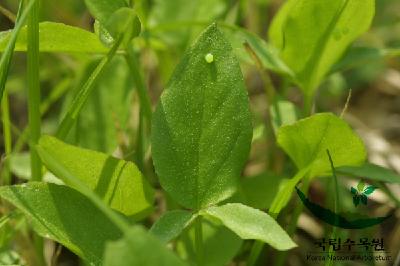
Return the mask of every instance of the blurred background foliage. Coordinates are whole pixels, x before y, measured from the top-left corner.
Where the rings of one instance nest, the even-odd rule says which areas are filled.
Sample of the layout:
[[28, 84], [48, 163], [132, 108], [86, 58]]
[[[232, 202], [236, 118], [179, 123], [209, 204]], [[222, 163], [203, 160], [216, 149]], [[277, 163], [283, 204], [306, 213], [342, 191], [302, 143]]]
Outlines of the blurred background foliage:
[[[251, 102], [253, 117], [254, 137], [250, 157], [242, 178], [242, 190], [235, 197], [257, 208], [267, 209], [281, 184], [294, 173], [294, 167], [275, 146], [273, 132], [269, 126], [268, 107], [265, 91], [265, 80], [243, 47], [243, 28], [268, 42], [267, 33], [272, 18], [284, 1], [274, 0], [141, 0], [144, 21], [142, 34], [135, 42], [135, 48], [140, 56], [140, 66], [154, 107], [177, 62], [185, 50], [205, 27], [214, 21], [218, 21], [240, 56], [241, 64]], [[351, 96], [345, 118], [361, 136], [367, 146], [369, 161], [391, 168], [400, 174], [400, 61], [398, 49], [400, 49], [400, 0], [376, 0], [376, 16], [369, 31], [356, 41], [345, 55], [334, 67], [318, 91], [315, 108], [316, 112], [330, 111], [340, 115], [351, 89]], [[69, 136], [69, 142], [88, 148], [109, 153], [136, 162], [155, 187], [159, 187], [152, 167], [148, 132], [140, 120], [137, 95], [127, 63], [117, 56], [102, 76], [84, 108], [73, 131]], [[44, 133], [53, 134], [69, 101], [94, 68], [101, 55], [93, 54], [41, 53], [40, 77], [42, 92], [42, 129]], [[26, 54], [16, 52], [7, 84], [10, 102], [14, 149], [10, 159], [14, 184], [30, 178], [29, 165], [25, 140], [27, 120], [26, 71]], [[289, 231], [293, 231], [295, 240], [300, 246], [287, 254], [286, 265], [313, 265], [317, 262], [307, 262], [304, 254], [315, 250], [315, 241], [329, 235], [329, 228], [305, 211], [301, 214], [297, 228], [287, 228], [298, 199], [294, 199], [279, 218], [280, 224]], [[241, 240], [226, 229], [206, 223], [205, 228], [206, 253], [211, 265], [242, 265], [251, 246], [250, 242]], [[23, 217], [17, 216], [13, 225], [0, 226], [0, 264], [24, 263], [34, 254], [27, 224]], [[61, 1], [41, 0], [41, 20], [59, 22], [94, 31], [94, 21], [81, 0], [65, 0]], [[398, 210], [393, 219], [383, 225], [360, 231], [340, 230], [340, 236], [356, 239], [363, 237], [384, 238], [386, 247], [394, 259], [386, 265], [392, 265], [400, 249], [400, 214]], [[298, 106], [302, 105], [301, 93], [290, 81], [273, 73], [268, 73], [282, 98], [290, 100]], [[320, 178], [311, 183], [310, 195], [316, 202], [329, 204], [332, 200], [327, 189], [331, 186], [329, 179]], [[394, 208], [396, 203], [380, 190], [371, 196], [372, 203], [364, 212], [376, 215], [388, 208]], [[58, 253], [57, 265], [75, 265], [79, 262], [75, 256], [49, 241], [46, 245], [49, 254]], [[168, 196], [158, 191], [156, 212], [144, 222], [150, 225], [163, 212], [176, 206]], [[184, 258], [193, 258], [193, 248], [188, 240], [194, 235], [189, 229], [182, 238], [175, 243], [177, 252]], [[340, 178], [343, 209], [353, 209], [349, 188], [357, 183], [356, 179]], [[258, 263], [265, 266], [286, 256], [266, 247]], [[18, 7], [18, 0], [1, 0], [0, 5], [15, 14]], [[13, 21], [0, 13], [0, 30], [5, 31], [13, 28]], [[400, 200], [400, 186], [392, 185], [390, 189]], [[140, 152], [144, 155], [145, 161], [138, 161]], [[0, 147], [4, 151], [3, 138], [0, 138]], [[55, 177], [47, 176], [50, 181]]]

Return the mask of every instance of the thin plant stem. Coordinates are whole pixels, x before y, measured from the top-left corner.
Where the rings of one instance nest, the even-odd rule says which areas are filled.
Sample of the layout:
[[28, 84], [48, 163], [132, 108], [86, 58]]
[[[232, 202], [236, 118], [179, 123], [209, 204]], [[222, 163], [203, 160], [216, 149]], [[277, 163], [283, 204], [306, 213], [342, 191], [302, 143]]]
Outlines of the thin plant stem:
[[81, 110], [86, 102], [91, 92], [95, 87], [94, 85], [104, 70], [116, 53], [123, 39], [123, 35], [121, 35], [116, 41], [108, 53], [100, 62], [92, 73], [88, 79], [80, 89], [78, 93], [75, 97], [67, 112], [60, 124], [56, 133], [56, 136], [61, 139], [65, 139], [71, 129], [75, 123]]
[[[291, 221], [287, 229], [287, 232], [289, 236], [293, 236], [297, 227], [297, 224], [300, 216], [304, 208], [303, 204], [297, 201], [296, 206], [291, 218]], [[280, 266], [284, 265], [285, 262], [288, 254], [288, 251], [283, 251], [278, 253], [275, 265]], [[308, 177], [304, 179], [304, 182], [302, 187], [303, 191], [307, 192], [308, 191], [311, 179]]]
[[1, 5], [0, 6], [0, 13], [1, 13], [5, 16], [11, 21], [15, 23], [16, 21], [16, 16], [9, 10]]
[[195, 224], [195, 244], [196, 256], [197, 266], [203, 266], [204, 264], [204, 250], [203, 241], [202, 222], [202, 217], [200, 216], [199, 215], [196, 219]]
[[[39, 5], [40, 5], [39, 1], [35, 1], [29, 16], [27, 31], [27, 61], [28, 65], [27, 69], [28, 79], [28, 117], [30, 133], [29, 141], [31, 147], [30, 151], [31, 159], [31, 176], [33, 181], [39, 181], [42, 177], [42, 167], [40, 159], [33, 146], [37, 145], [41, 132], [40, 99], [39, 66]], [[34, 0], [30, 0], [32, 3]]]
[[11, 183], [11, 178], [9, 157], [12, 151], [12, 144], [11, 125], [10, 118], [9, 103], [8, 94], [5, 90], [4, 95], [2, 101], [1, 108], [2, 112], [3, 134], [5, 147], [4, 162], [3, 180], [2, 184], [5, 185], [10, 185]]
[[127, 45], [126, 50], [127, 51], [126, 55], [126, 59], [131, 71], [135, 87], [136, 87], [138, 94], [140, 102], [141, 108], [148, 122], [148, 125], [151, 125], [151, 121], [152, 113], [150, 98], [141, 73], [140, 72], [139, 64], [138, 61], [137, 56], [134, 51], [132, 47], [133, 46]]

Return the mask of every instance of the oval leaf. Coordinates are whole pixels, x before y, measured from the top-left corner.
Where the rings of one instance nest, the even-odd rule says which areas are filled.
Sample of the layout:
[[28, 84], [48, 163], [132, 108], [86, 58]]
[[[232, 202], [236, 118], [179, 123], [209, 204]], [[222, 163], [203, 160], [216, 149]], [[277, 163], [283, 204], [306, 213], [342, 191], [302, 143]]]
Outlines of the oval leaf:
[[[134, 215], [139, 216], [147, 211], [151, 208], [154, 199], [153, 190], [137, 168], [133, 163], [122, 160], [97, 152], [69, 145], [53, 137], [47, 136], [42, 136], [39, 142], [39, 147], [47, 152], [73, 175], [85, 183], [89, 188], [93, 190], [112, 208], [126, 215], [130, 216]], [[43, 162], [50, 171], [54, 171], [44, 158]], [[64, 176], [57, 176], [58, 172], [53, 172], [57, 177], [65, 181]]]
[[92, 203], [82, 194], [71, 188], [64, 186], [35, 182], [31, 183], [15, 186], [8, 186], [0, 187], [0, 196], [14, 205], [30, 218], [36, 230], [43, 236], [54, 240], [60, 243], [93, 265], [101, 265], [102, 255], [106, 241], [119, 239], [123, 233]]
[[[241, 71], [237, 60], [233, 55], [231, 47], [214, 24], [204, 32], [193, 47], [187, 52], [175, 71], [167, 87], [163, 93], [154, 115], [152, 125], [152, 148], [154, 165], [162, 186], [179, 203], [188, 208], [199, 209], [210, 204], [214, 204], [229, 197], [235, 191], [238, 177], [248, 156], [252, 134], [251, 116], [249, 110], [249, 105]], [[213, 56], [213, 62], [209, 63], [204, 58], [210, 52]]]
[[347, 165], [359, 165], [363, 163], [366, 157], [366, 152], [362, 140], [357, 136], [346, 122], [331, 113], [320, 113], [305, 119], [300, 120], [294, 124], [281, 127], [278, 132], [278, 143], [291, 158], [299, 169], [304, 169], [310, 166], [310, 175], [313, 177], [319, 175], [327, 174], [331, 172], [331, 167], [326, 155], [326, 150], [329, 150], [336, 167]]
[[[39, 24], [40, 35], [39, 36], [39, 48], [40, 52], [54, 52], [77, 53], [107, 53], [108, 48], [103, 45], [97, 36], [93, 33], [80, 28], [67, 25], [61, 23], [49, 22], [43, 22]], [[15, 46], [15, 51], [21, 51], [25, 52], [27, 49], [27, 27], [24, 25], [19, 34]], [[4, 51], [5, 48], [11, 36], [11, 31], [9, 31], [0, 33], [0, 51]]]
[[311, 96], [324, 77], [329, 71], [333, 64], [337, 62], [350, 44], [359, 36], [369, 28], [374, 14], [375, 0], [332, 0], [328, 1], [312, 0], [288, 0], [274, 19], [270, 29], [269, 34], [272, 44], [281, 50], [281, 55], [286, 64], [292, 69], [295, 74], [297, 81], [305, 94]]
[[234, 232], [243, 239], [253, 239], [260, 240], [279, 250], [287, 250], [296, 247], [296, 245], [289, 236], [271, 216], [259, 210], [237, 203], [232, 203], [221, 206], [211, 207], [203, 211], [207, 214], [220, 220], [223, 224]]

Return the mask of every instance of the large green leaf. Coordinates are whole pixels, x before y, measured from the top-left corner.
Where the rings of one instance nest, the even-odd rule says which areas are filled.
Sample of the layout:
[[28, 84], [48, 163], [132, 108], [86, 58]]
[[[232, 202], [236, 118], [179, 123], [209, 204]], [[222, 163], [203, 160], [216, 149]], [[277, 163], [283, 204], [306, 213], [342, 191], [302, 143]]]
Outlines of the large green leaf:
[[313, 93], [332, 66], [342, 55], [350, 44], [359, 36], [369, 28], [374, 14], [375, 0], [332, 0], [328, 1], [314, 0], [288, 0], [274, 19], [270, 29], [269, 35], [273, 45], [280, 49], [282, 58], [295, 74], [296, 79], [305, 94], [310, 97]]
[[320, 113], [301, 120], [291, 125], [287, 125], [280, 128], [278, 132], [277, 142], [291, 158], [299, 169], [304, 169], [310, 166], [310, 175], [313, 176], [326, 174], [332, 172], [326, 151], [329, 150], [336, 167], [348, 165], [349, 166], [359, 165], [363, 163], [366, 157], [366, 151], [362, 140], [353, 131], [347, 123], [333, 114], [329, 113]]
[[31, 183], [15, 186], [6, 186], [0, 187], [0, 197], [10, 202], [23, 212], [26, 216], [30, 218], [36, 230], [43, 236], [54, 240], [60, 243], [93, 265], [100, 265], [104, 247], [106, 241], [119, 239], [123, 233], [90, 201], [80, 193], [73, 189], [66, 186], [36, 182]]
[[162, 215], [153, 225], [150, 230], [150, 232], [163, 242], [167, 242], [173, 239], [178, 236], [184, 230], [186, 226], [188, 226], [195, 216], [191, 212], [183, 210], [172, 210], [174, 211], [169, 211]]
[[[238, 178], [248, 155], [252, 134], [252, 127], [247, 94], [238, 62], [234, 56], [231, 48], [214, 23], [201, 36], [192, 48], [185, 55], [175, 71], [161, 98], [153, 117], [152, 140], [152, 148], [154, 165], [162, 186], [179, 203], [186, 207], [198, 209], [216, 203], [230, 196], [235, 191]], [[210, 52], [215, 60], [209, 64], [204, 58]]]
[[99, 21], [103, 24], [106, 24], [108, 20], [112, 15], [115, 12], [119, 9], [125, 7], [127, 7], [127, 4], [125, 0], [85, 0], [85, 3], [90, 12], [93, 16], [93, 17]]
[[220, 220], [223, 224], [234, 232], [243, 239], [253, 239], [260, 240], [279, 250], [287, 250], [296, 247], [296, 245], [289, 236], [271, 216], [261, 211], [239, 203], [230, 203], [220, 206], [210, 207], [203, 212]]
[[[228, 265], [239, 251], [243, 242], [236, 234], [219, 223], [212, 222], [207, 219], [202, 219], [202, 233], [204, 250], [204, 254], [206, 254], [206, 259], [204, 262], [204, 266], [215, 266]], [[191, 263], [191, 265], [195, 265], [196, 260], [195, 237], [195, 227], [193, 226], [182, 234], [176, 244], [176, 251], [180, 256]]]
[[[80, 28], [67, 25], [61, 23], [49, 22], [41, 22], [39, 25], [40, 36], [39, 34], [39, 48], [40, 52], [54, 52], [77, 53], [107, 53], [108, 48], [104, 46], [95, 34]], [[15, 46], [15, 51], [26, 51], [27, 47], [27, 29], [24, 25], [19, 34]], [[4, 51], [7, 44], [11, 37], [11, 31], [0, 32], [0, 51]]]
[[111, 242], [107, 244], [104, 256], [104, 266], [181, 266], [185, 266], [186, 264], [170, 251], [154, 236], [148, 233], [140, 226], [135, 226], [125, 234], [124, 238], [114, 242]]
[[[137, 168], [133, 163], [122, 160], [97, 152], [76, 147], [65, 143], [53, 137], [47, 136], [42, 136], [39, 142], [39, 147], [44, 150], [62, 165], [73, 175], [81, 180], [86, 185], [93, 190], [112, 208], [128, 216], [139, 215], [147, 211], [152, 207], [153, 199], [153, 190]], [[51, 164], [47, 163], [46, 159], [42, 158], [45, 165], [59, 178], [68, 183], [64, 176], [60, 175], [56, 169], [52, 169]]]
[[343, 166], [336, 169], [339, 174], [355, 176], [355, 177], [371, 179], [371, 180], [380, 181], [391, 183], [400, 183], [400, 176], [391, 170], [378, 165], [373, 164], [369, 163], [364, 163], [363, 165], [357, 166]]

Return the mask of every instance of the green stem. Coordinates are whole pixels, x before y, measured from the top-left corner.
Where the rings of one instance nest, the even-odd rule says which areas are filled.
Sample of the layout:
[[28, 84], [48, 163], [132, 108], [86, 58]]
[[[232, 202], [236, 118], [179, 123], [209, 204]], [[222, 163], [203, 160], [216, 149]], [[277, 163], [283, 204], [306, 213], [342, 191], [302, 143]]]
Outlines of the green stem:
[[[291, 221], [287, 229], [287, 234], [288, 232], [289, 236], [293, 236], [297, 227], [297, 224], [300, 216], [304, 208], [304, 205], [297, 201], [295, 209], [293, 215], [292, 213]], [[288, 251], [282, 251], [284, 252], [279, 252], [277, 258], [275, 265], [278, 266], [284, 265], [285, 262], [288, 254]], [[303, 184], [303, 192], [304, 190], [306, 195], [310, 184], [311, 178], [307, 177], [306, 177]]]
[[3, 185], [10, 185], [11, 183], [10, 165], [9, 160], [9, 155], [11, 154], [12, 150], [12, 144], [11, 125], [10, 121], [9, 102], [8, 95], [6, 91], [5, 90], [1, 105], [2, 113], [3, 133], [5, 148], [4, 166], [3, 179]]
[[252, 266], [255, 265], [264, 246], [264, 242], [257, 240], [256, 240], [253, 245], [251, 251], [246, 265], [248, 266]]
[[65, 116], [60, 124], [56, 134], [57, 137], [61, 139], [65, 139], [76, 121], [80, 112], [87, 100], [91, 92], [94, 88], [95, 83], [103, 72], [105, 68], [114, 56], [120, 45], [124, 36], [122, 34], [116, 41], [106, 56], [102, 59], [88, 79], [76, 95]]
[[203, 217], [199, 216], [196, 218], [195, 225], [195, 248], [196, 252], [197, 266], [203, 266], [204, 264], [204, 249], [203, 242], [202, 223], [202, 218]]
[[28, 117], [30, 132], [30, 138], [31, 172], [32, 181], [38, 181], [42, 179], [41, 167], [42, 167], [40, 159], [38, 155], [33, 147], [37, 144], [41, 134], [40, 109], [40, 94], [39, 71], [40, 66], [39, 63], [39, 9], [40, 5], [39, 1], [35, 1], [28, 18], [27, 37], [28, 41], [27, 46], [27, 60], [28, 68], [27, 66], [28, 82]]
[[148, 121], [148, 125], [151, 125], [152, 110], [151, 105], [150, 98], [141, 73], [140, 72], [139, 64], [138, 61], [137, 56], [134, 51], [132, 47], [133, 46], [127, 45], [126, 50], [127, 50], [126, 59], [131, 71], [135, 87], [136, 87], [138, 94], [140, 102], [141, 108], [142, 111], [143, 109], [144, 115]]

